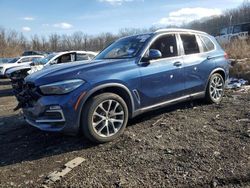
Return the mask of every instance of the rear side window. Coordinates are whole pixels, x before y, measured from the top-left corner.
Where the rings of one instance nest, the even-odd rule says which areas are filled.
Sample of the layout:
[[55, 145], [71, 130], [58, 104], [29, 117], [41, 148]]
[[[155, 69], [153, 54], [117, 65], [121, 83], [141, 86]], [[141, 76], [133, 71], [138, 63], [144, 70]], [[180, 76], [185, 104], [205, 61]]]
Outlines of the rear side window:
[[32, 58], [28, 57], [26, 58], [21, 59], [21, 63], [22, 61], [23, 63], [32, 61]]
[[238, 33], [242, 32], [241, 25], [238, 25], [234, 27], [233, 32], [234, 33]]
[[228, 34], [228, 28], [224, 28], [220, 30], [220, 35], [224, 35]]
[[183, 45], [184, 51], [186, 55], [200, 53], [199, 46], [197, 42], [196, 37], [195, 35], [187, 34], [181, 34], [181, 36], [180, 34]]
[[90, 59], [88, 55], [86, 54], [81, 54], [77, 53], [77, 58], [76, 56], [77, 61], [88, 60]]
[[246, 24], [242, 25], [242, 31], [244, 32], [248, 32], [246, 31], [250, 32], [250, 23], [248, 24]]
[[39, 57], [32, 57], [31, 60], [33, 61], [41, 58]]
[[200, 37], [203, 48], [203, 51], [206, 52], [211, 51], [215, 49], [214, 43], [207, 37], [203, 36], [198, 36]]
[[176, 40], [176, 36], [174, 35], [166, 35], [159, 38], [154, 42], [150, 48], [150, 49], [154, 49], [159, 50], [162, 54], [162, 58], [165, 58], [178, 56], [177, 44]]

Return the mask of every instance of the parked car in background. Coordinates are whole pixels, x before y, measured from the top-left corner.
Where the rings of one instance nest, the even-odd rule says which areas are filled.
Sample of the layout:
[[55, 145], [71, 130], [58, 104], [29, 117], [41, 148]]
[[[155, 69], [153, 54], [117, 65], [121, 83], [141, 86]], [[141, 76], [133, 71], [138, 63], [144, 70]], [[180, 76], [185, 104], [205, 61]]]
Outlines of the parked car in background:
[[238, 40], [245, 40], [249, 39], [250, 35], [250, 23], [241, 23], [243, 24], [239, 24], [228, 27], [221, 29], [219, 36], [216, 37], [217, 41], [221, 44], [227, 44], [231, 42], [231, 41]]
[[34, 51], [24, 51], [22, 55], [22, 56], [26, 56], [37, 55], [46, 55], [50, 54], [46, 52]]
[[89, 139], [95, 142], [101, 143], [110, 141], [121, 135], [124, 131], [129, 118], [132, 118], [144, 112], [182, 101], [199, 98], [203, 98], [212, 103], [219, 103], [222, 99], [225, 85], [229, 72], [229, 65], [226, 53], [222, 49], [215, 39], [215, 38], [203, 32], [180, 29], [165, 29], [150, 33], [126, 37], [118, 40], [99, 53], [91, 63], [80, 64], [75, 63], [56, 66], [33, 73], [25, 78], [25, 84], [19, 104], [23, 110], [26, 121], [31, 125], [45, 131], [63, 132], [72, 134], [76, 134], [80, 131]]
[[39, 70], [40, 70], [45, 67], [52, 66], [50, 65], [65, 63], [79, 61], [92, 60], [97, 54], [98, 53], [87, 51], [67, 51], [69, 52], [64, 52], [52, 53], [47, 56], [44, 58], [33, 64], [32, 63], [31, 69], [28, 73], [30, 74]]
[[35, 59], [39, 59], [45, 57], [41, 55], [33, 55], [31, 56], [26, 56], [18, 57], [14, 58], [6, 63], [1, 64], [0, 67], [0, 76], [2, 77], [6, 77], [6, 71], [10, 69], [15, 67], [19, 67], [28, 65], [34, 61]]
[[97, 54], [97, 53], [89, 51], [64, 51], [66, 52], [61, 52], [51, 53], [45, 57], [34, 61], [34, 62], [27, 66], [28, 65], [25, 66], [12, 69], [10, 69], [7, 73], [8, 77], [12, 77], [13, 74], [18, 74], [22, 72], [26, 76], [29, 74], [33, 73], [44, 68], [45, 67], [47, 68], [52, 65], [58, 64], [71, 62], [78, 61], [90, 60], [94, 58]]
[[0, 58], [0, 64], [7, 63], [14, 58]]
[[[84, 62], [88, 61], [92, 59], [96, 56], [97, 53], [88, 51], [68, 51], [64, 52], [52, 53], [47, 56], [43, 58], [34, 60], [32, 63], [19, 67], [15, 67], [11, 69], [8, 70], [6, 74], [11, 80], [13, 91], [18, 101], [20, 99], [19, 95], [23, 90], [23, 86], [24, 78], [28, 75], [40, 70], [44, 68], [46, 69], [51, 67], [53, 65], [67, 63], [69, 63], [77, 61], [81, 63], [82, 63], [83, 60]], [[19, 108], [18, 106], [17, 109]]]

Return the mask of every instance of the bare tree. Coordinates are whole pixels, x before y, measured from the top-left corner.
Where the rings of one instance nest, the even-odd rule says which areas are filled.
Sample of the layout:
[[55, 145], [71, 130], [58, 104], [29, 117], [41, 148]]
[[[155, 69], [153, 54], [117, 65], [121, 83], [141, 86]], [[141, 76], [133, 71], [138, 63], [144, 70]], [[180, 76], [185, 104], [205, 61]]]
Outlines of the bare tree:
[[[83, 50], [100, 51], [108, 45], [117, 39], [121, 37], [155, 31], [155, 30], [159, 28], [153, 27], [147, 29], [129, 28], [125, 28], [121, 29], [117, 34], [107, 33], [102, 33], [96, 36], [92, 36], [82, 32], [81, 31], [73, 33], [72, 35], [60, 35], [55, 33], [48, 36], [49, 37], [34, 35], [28, 40], [24, 37], [22, 33], [19, 33], [13, 30], [7, 30], [3, 28], [0, 28], [0, 57], [11, 57], [20, 55], [23, 51], [28, 50], [51, 51], [79, 50]], [[203, 20], [196, 20], [186, 25], [183, 25], [182, 27], [195, 29], [204, 31], [209, 33], [215, 35], [219, 32], [222, 27], [226, 27], [232, 24], [236, 24], [244, 22], [250, 22], [250, 4], [249, 0], [245, 0], [242, 5], [237, 8], [225, 11], [222, 15]]]

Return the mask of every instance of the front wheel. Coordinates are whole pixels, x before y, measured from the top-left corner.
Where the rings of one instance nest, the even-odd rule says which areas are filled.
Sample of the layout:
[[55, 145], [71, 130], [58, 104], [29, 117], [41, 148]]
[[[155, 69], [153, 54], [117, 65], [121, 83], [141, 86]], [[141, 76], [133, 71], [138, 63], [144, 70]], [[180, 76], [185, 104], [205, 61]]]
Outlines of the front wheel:
[[87, 102], [82, 113], [82, 129], [83, 133], [86, 137], [92, 141], [99, 143], [103, 143], [111, 141], [115, 139], [121, 135], [124, 131], [127, 124], [128, 118], [128, 109], [126, 104], [124, 100], [119, 96], [115, 94], [111, 93], [103, 93], [92, 98]]
[[210, 103], [220, 103], [222, 99], [224, 94], [225, 82], [223, 78], [220, 73], [214, 73], [210, 78], [206, 91], [206, 100]]

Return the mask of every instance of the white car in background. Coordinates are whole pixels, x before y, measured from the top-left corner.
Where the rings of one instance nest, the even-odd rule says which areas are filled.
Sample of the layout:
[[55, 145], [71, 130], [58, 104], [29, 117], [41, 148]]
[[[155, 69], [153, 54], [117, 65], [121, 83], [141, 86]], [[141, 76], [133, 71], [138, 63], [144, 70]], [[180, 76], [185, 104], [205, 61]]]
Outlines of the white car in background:
[[49, 68], [47, 67], [53, 65], [57, 64], [73, 62], [78, 61], [83, 61], [92, 60], [97, 54], [97, 53], [89, 51], [68, 51], [64, 52], [52, 53], [45, 57], [31, 64], [31, 68], [28, 72], [28, 74], [34, 73], [35, 72], [44, 68]]
[[15, 67], [29, 66], [33, 61], [44, 57], [45, 56], [39, 55], [33, 55], [31, 56], [23, 56], [14, 58], [10, 61], [6, 63], [0, 64], [0, 75], [1, 77], [5, 77], [6, 75], [6, 71]]
[[8, 76], [11, 80], [12, 85], [13, 89], [13, 92], [17, 98], [18, 101], [19, 99], [18, 95], [22, 92], [23, 88], [24, 80], [27, 75], [31, 74], [40, 70], [43, 69], [49, 68], [54, 65], [58, 65], [65, 63], [69, 63], [73, 62], [80, 63], [90, 63], [91, 61], [97, 54], [96, 52], [86, 51], [65, 51], [67, 52], [62, 52], [52, 53], [43, 58], [35, 60], [35, 61], [30, 64], [24, 65], [25, 66], [15, 67], [10, 69], [6, 72], [7, 78]]
[[86, 51], [66, 51], [64, 52], [58, 52], [52, 53], [43, 58], [35, 60], [33, 63], [29, 64], [19, 67], [12, 68], [7, 71], [6, 74], [8, 77], [12, 77], [12, 75], [17, 74], [19, 74], [19, 76], [24, 77], [35, 72], [40, 70], [44, 68], [48, 68], [52, 65], [64, 63], [68, 63], [78, 61], [85, 61], [92, 60], [97, 54], [96, 52]]

